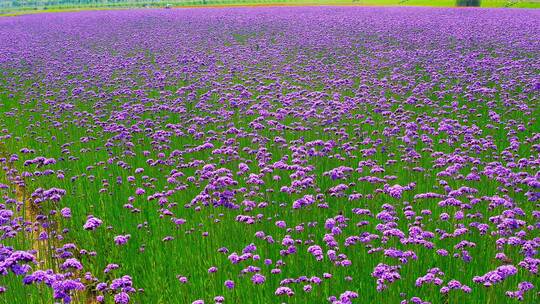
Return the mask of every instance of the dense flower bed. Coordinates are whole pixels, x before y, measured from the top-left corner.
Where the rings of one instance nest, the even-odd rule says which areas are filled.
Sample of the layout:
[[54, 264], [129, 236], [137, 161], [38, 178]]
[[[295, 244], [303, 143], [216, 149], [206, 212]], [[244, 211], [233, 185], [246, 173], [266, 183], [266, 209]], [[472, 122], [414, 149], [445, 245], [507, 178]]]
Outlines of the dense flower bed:
[[540, 11], [407, 8], [316, 8], [197, 9], [108, 11], [33, 15], [0, 19], [0, 104], [1, 192], [0, 298], [9, 303], [75, 302], [80, 303], [368, 303], [496, 303], [539, 300], [540, 230], [540, 121]]

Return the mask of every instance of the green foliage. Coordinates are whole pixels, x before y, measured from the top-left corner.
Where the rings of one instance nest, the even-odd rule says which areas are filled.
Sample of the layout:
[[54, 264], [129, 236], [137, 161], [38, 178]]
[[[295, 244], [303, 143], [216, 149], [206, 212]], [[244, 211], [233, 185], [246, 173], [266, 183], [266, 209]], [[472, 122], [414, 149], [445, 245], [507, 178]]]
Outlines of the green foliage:
[[481, 1], [479, 0], [457, 0], [456, 2], [456, 6], [465, 7], [478, 7], [481, 5]]
[[468, 6], [472, 7], [476, 6], [491, 7], [519, 7], [536, 8], [540, 7], [540, 2], [532, 0], [434, 0], [324, 0], [10, 0], [4, 1], [0, 1], [0, 14], [3, 13], [23, 11], [55, 11], [79, 9], [133, 8], [156, 7], [174, 7], [197, 6], [233, 6], [242, 5], [246, 6], [257, 5], [274, 5], [278, 4], [299, 5], [362, 5], [399, 6], [403, 5], [408, 6]]

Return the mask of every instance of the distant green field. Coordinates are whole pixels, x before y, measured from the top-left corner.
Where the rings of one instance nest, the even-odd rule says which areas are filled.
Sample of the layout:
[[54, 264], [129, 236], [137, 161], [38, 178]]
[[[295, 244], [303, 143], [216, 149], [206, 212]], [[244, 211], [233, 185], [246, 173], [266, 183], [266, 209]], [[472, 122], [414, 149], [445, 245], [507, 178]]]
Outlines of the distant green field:
[[[28, 11], [57, 11], [87, 9], [129, 8], [138, 7], [158, 7], [171, 6], [175, 7], [196, 6], [246, 6], [269, 5], [355, 5], [378, 6], [424, 6], [447, 7], [456, 6], [456, 0], [179, 0], [144, 0], [140, 1], [126, 0], [25, 0], [21, 1], [15, 0], [0, 0], [0, 13], [6, 14], [7, 13], [19, 12], [28, 13]], [[480, 2], [482, 7], [505, 7], [528, 8], [540, 8], [540, 1], [536, 0], [485, 0]]]

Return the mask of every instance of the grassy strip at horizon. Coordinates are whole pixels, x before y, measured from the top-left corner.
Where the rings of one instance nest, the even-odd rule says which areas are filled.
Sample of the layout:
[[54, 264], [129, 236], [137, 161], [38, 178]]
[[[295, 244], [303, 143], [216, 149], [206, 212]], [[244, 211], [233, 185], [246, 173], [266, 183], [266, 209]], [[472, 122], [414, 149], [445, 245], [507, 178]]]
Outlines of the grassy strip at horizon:
[[[10, 15], [27, 14], [36, 11], [36, 13], [49, 12], [64, 12], [86, 10], [118, 9], [141, 8], [161, 8], [170, 5], [173, 7], [212, 7], [275, 6], [286, 5], [296, 6], [331, 5], [370, 6], [417, 6], [440, 7], [456, 7], [456, 1], [452, 0], [362, 0], [355, 1], [345, 0], [278, 0], [274, 1], [270, 0], [257, 1], [249, 0], [241, 1], [235, 0], [231, 1], [227, 0], [210, 0], [204, 1], [198, 0], [176, 1], [161, 1], [138, 1], [133, 2], [127, 1], [123, 2], [98, 4], [94, 3], [88, 4], [81, 3], [65, 4], [41, 5], [38, 4], [27, 6], [0, 5], [0, 16]], [[511, 1], [501, 0], [483, 0], [480, 7], [493, 8], [540, 8], [540, 1], [526, 0]]]

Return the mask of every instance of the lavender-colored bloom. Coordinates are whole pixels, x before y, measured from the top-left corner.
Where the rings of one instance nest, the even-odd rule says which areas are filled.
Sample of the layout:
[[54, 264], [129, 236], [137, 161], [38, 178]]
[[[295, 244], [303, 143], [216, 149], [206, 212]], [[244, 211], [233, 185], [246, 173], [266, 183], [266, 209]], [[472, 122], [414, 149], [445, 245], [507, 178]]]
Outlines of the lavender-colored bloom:
[[120, 304], [128, 304], [130, 300], [130, 299], [129, 295], [125, 292], [120, 292], [114, 296], [114, 299], [115, 303]]
[[275, 292], [275, 295], [278, 296], [285, 295], [289, 296], [293, 296], [294, 295], [294, 291], [291, 288], [287, 287], [278, 287]]
[[71, 209], [67, 207], [66, 207], [62, 209], [61, 210], [60, 212], [61, 214], [64, 218], [71, 218]]
[[108, 273], [113, 270], [118, 269], [120, 266], [117, 264], [112, 263], [110, 264], [109, 264], [105, 267], [104, 272], [104, 273]]
[[130, 235], [128, 234], [126, 235], [119, 235], [114, 237], [114, 241], [116, 245], [125, 245], [130, 238]]
[[259, 274], [254, 274], [251, 279], [253, 283], [257, 285], [262, 284], [264, 283], [266, 279], [263, 275]]
[[180, 283], [185, 284], [188, 282], [188, 278], [184, 276], [177, 275], [177, 278]]
[[[317, 302], [318, 288], [334, 304], [362, 302], [352, 287], [364, 286], [367, 278], [356, 275], [365, 260], [372, 262], [372, 287], [382, 293], [395, 292], [404, 303], [427, 304], [423, 296], [439, 289], [442, 298], [483, 299], [506, 292], [507, 300], [536, 300], [539, 268], [540, 136], [537, 119], [540, 83], [538, 12], [531, 10], [457, 10], [453, 9], [304, 7], [300, 8], [270, 8], [105, 11], [0, 18], [0, 135], [2, 176], [0, 210], [0, 275], [19, 275], [23, 285], [36, 284], [58, 302], [77, 302], [81, 289], [97, 295], [96, 301], [125, 302], [151, 279], [116, 275], [115, 269], [134, 269], [161, 262], [170, 271], [217, 272], [217, 267], [196, 269], [222, 259], [228, 264], [219, 270], [238, 283], [249, 278], [260, 292], [259, 302], [273, 302], [274, 292], [283, 299], [303, 289], [300, 301]], [[483, 248], [495, 249], [494, 269], [469, 274], [436, 268], [449, 265], [477, 271]], [[82, 225], [68, 221], [92, 213], [107, 218], [106, 228], [83, 239], [81, 230], [98, 230], [105, 222], [91, 214]], [[224, 286], [249, 300], [250, 293], [228, 279]], [[201, 251], [188, 256], [183, 247], [194, 242]], [[224, 297], [209, 290], [203, 297], [222, 303]], [[200, 290], [198, 279], [177, 288]], [[161, 295], [147, 294], [143, 301], [158, 301]], [[401, 290], [393, 290], [403, 274], [406, 281]], [[104, 274], [84, 272], [105, 265]], [[12, 294], [10, 300], [24, 303], [23, 295]], [[110, 254], [102, 245], [122, 246]], [[37, 185], [62, 185], [67, 188], [41, 188]], [[188, 283], [188, 277], [177, 276], [181, 285]], [[137, 240], [137, 252], [127, 254]], [[56, 270], [41, 268], [49, 264], [58, 266]], [[224, 279], [216, 272], [209, 279]], [[468, 287], [470, 276], [477, 288]]]
[[472, 281], [476, 283], [482, 284], [487, 287], [489, 287], [502, 281], [506, 279], [507, 277], [515, 275], [517, 272], [517, 268], [512, 265], [505, 265], [497, 267], [494, 271], [491, 271], [482, 276], [475, 276]]
[[61, 268], [65, 270], [72, 268], [72, 269], [79, 270], [83, 269], [83, 266], [77, 259], [73, 258], [68, 258], [61, 266]]
[[286, 223], [283, 221], [277, 221], [276, 220], [275, 225], [280, 228], [284, 228], [286, 227]]
[[94, 215], [89, 215], [86, 222], [83, 226], [84, 229], [87, 230], [94, 230], [101, 226], [102, 222], [103, 221], [98, 218], [93, 216]]

